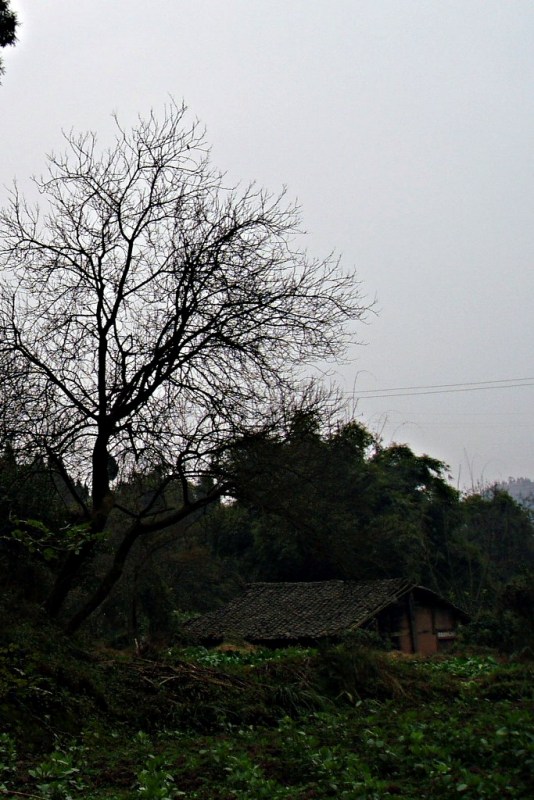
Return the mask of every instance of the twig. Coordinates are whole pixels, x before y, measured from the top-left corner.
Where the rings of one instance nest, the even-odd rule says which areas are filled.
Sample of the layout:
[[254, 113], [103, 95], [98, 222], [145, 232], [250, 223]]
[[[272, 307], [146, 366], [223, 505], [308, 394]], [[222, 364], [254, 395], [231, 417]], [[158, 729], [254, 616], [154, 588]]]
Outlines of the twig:
[[142, 673], [145, 669], [144, 664], [151, 668], [151, 673], [174, 673], [174, 677], [181, 677], [186, 675], [197, 680], [204, 680], [207, 682], [211, 682], [231, 684], [245, 687], [247, 682], [236, 676], [215, 670], [211, 668], [200, 666], [187, 662], [180, 662], [175, 666], [169, 664], [165, 664], [144, 659], [137, 659], [138, 664], [129, 665]]

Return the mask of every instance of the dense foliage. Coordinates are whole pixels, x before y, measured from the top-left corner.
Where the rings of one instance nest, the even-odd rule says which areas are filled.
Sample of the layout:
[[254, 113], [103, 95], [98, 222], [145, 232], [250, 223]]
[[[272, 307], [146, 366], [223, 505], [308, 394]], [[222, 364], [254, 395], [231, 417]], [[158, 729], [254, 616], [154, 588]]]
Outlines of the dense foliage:
[[534, 564], [534, 528], [530, 512], [497, 487], [463, 496], [448, 483], [446, 465], [426, 455], [416, 456], [407, 445], [382, 446], [362, 425], [352, 422], [325, 436], [313, 418], [295, 418], [285, 438], [258, 438], [236, 452], [232, 465], [235, 501], [220, 506], [204, 519], [204, 528], [211, 551], [221, 562], [231, 565], [248, 580], [318, 580], [332, 578], [359, 580], [386, 577], [404, 577], [444, 595], [469, 612], [478, 624], [484, 616], [494, 621], [493, 634], [484, 641], [510, 649], [532, 645], [531, 600], [528, 589]]
[[[448, 483], [445, 464], [429, 457], [416, 455], [405, 445], [383, 446], [355, 421], [324, 434], [315, 415], [294, 414], [284, 434], [249, 437], [212, 465], [213, 481], [226, 482], [229, 494], [225, 500], [135, 542], [120, 582], [91, 623], [92, 632], [118, 644], [177, 635], [182, 614], [212, 609], [235, 595], [250, 580], [317, 580], [335, 578], [356, 580], [401, 576], [446, 596], [472, 615], [471, 640], [511, 652], [534, 644], [532, 578], [534, 565], [533, 524], [529, 511], [497, 487], [463, 496]], [[0, 538], [0, 567], [8, 582], [17, 576], [18, 590], [42, 601], [70, 552], [76, 552], [92, 535], [73, 504], [62, 477], [51, 461], [18, 462], [8, 444], [0, 461], [0, 502], [3, 520]], [[79, 591], [86, 591], [110, 568], [130, 520], [115, 510], [112, 524], [101, 537], [91, 538], [94, 554], [83, 575]], [[142, 504], [152, 497], [161, 477], [138, 473], [115, 487], [116, 506]], [[179, 505], [175, 487], [169, 486], [154, 511], [164, 513], [166, 507]], [[189, 487], [191, 498], [210, 491], [200, 483]], [[80, 483], [76, 490], [82, 498], [88, 491]]]

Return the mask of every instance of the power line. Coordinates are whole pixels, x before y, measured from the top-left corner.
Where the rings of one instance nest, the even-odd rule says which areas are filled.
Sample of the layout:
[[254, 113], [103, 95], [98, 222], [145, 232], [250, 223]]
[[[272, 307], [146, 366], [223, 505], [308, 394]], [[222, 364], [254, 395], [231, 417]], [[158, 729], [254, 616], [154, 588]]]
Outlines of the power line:
[[410, 392], [391, 394], [368, 394], [359, 398], [363, 400], [367, 399], [384, 398], [404, 397], [428, 395], [451, 393], [475, 391], [480, 390], [503, 389], [523, 387], [534, 386], [534, 383], [524, 383], [520, 384], [515, 384], [504, 386], [482, 386], [448, 389], [417, 392]]
[[534, 386], [534, 378], [530, 377], [520, 378], [487, 381], [423, 386], [401, 387], [386, 389], [354, 391], [348, 394], [364, 399], [416, 396], [475, 391], [497, 389], [504, 389], [526, 387]]
[[487, 381], [465, 382], [431, 385], [407, 386], [385, 388], [383, 389], [362, 390], [363, 393], [370, 392], [390, 392], [409, 390], [437, 389], [454, 387], [475, 386], [494, 384], [500, 384], [523, 381], [534, 381], [534, 377], [525, 377], [523, 378], [498, 379]]

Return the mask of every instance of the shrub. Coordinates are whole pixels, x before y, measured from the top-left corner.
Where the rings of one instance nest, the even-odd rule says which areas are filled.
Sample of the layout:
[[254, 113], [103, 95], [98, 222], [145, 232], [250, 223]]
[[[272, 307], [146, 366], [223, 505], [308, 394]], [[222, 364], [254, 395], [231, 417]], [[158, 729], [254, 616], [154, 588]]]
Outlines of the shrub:
[[365, 697], [383, 698], [399, 697], [405, 693], [398, 678], [395, 663], [385, 654], [360, 645], [339, 644], [320, 651], [318, 658], [318, 670], [320, 681], [325, 692], [330, 696], [353, 703]]

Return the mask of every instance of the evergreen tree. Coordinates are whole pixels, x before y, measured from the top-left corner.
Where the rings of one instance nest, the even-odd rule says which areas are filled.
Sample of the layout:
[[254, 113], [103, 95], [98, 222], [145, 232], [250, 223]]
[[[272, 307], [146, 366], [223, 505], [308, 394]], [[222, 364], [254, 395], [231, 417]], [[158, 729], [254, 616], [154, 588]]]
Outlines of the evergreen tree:
[[[10, 9], [8, 0], [0, 0], [0, 47], [4, 47], [15, 44], [16, 40], [16, 30], [18, 24], [16, 14]], [[3, 61], [0, 58], [0, 75], [4, 72]]]

